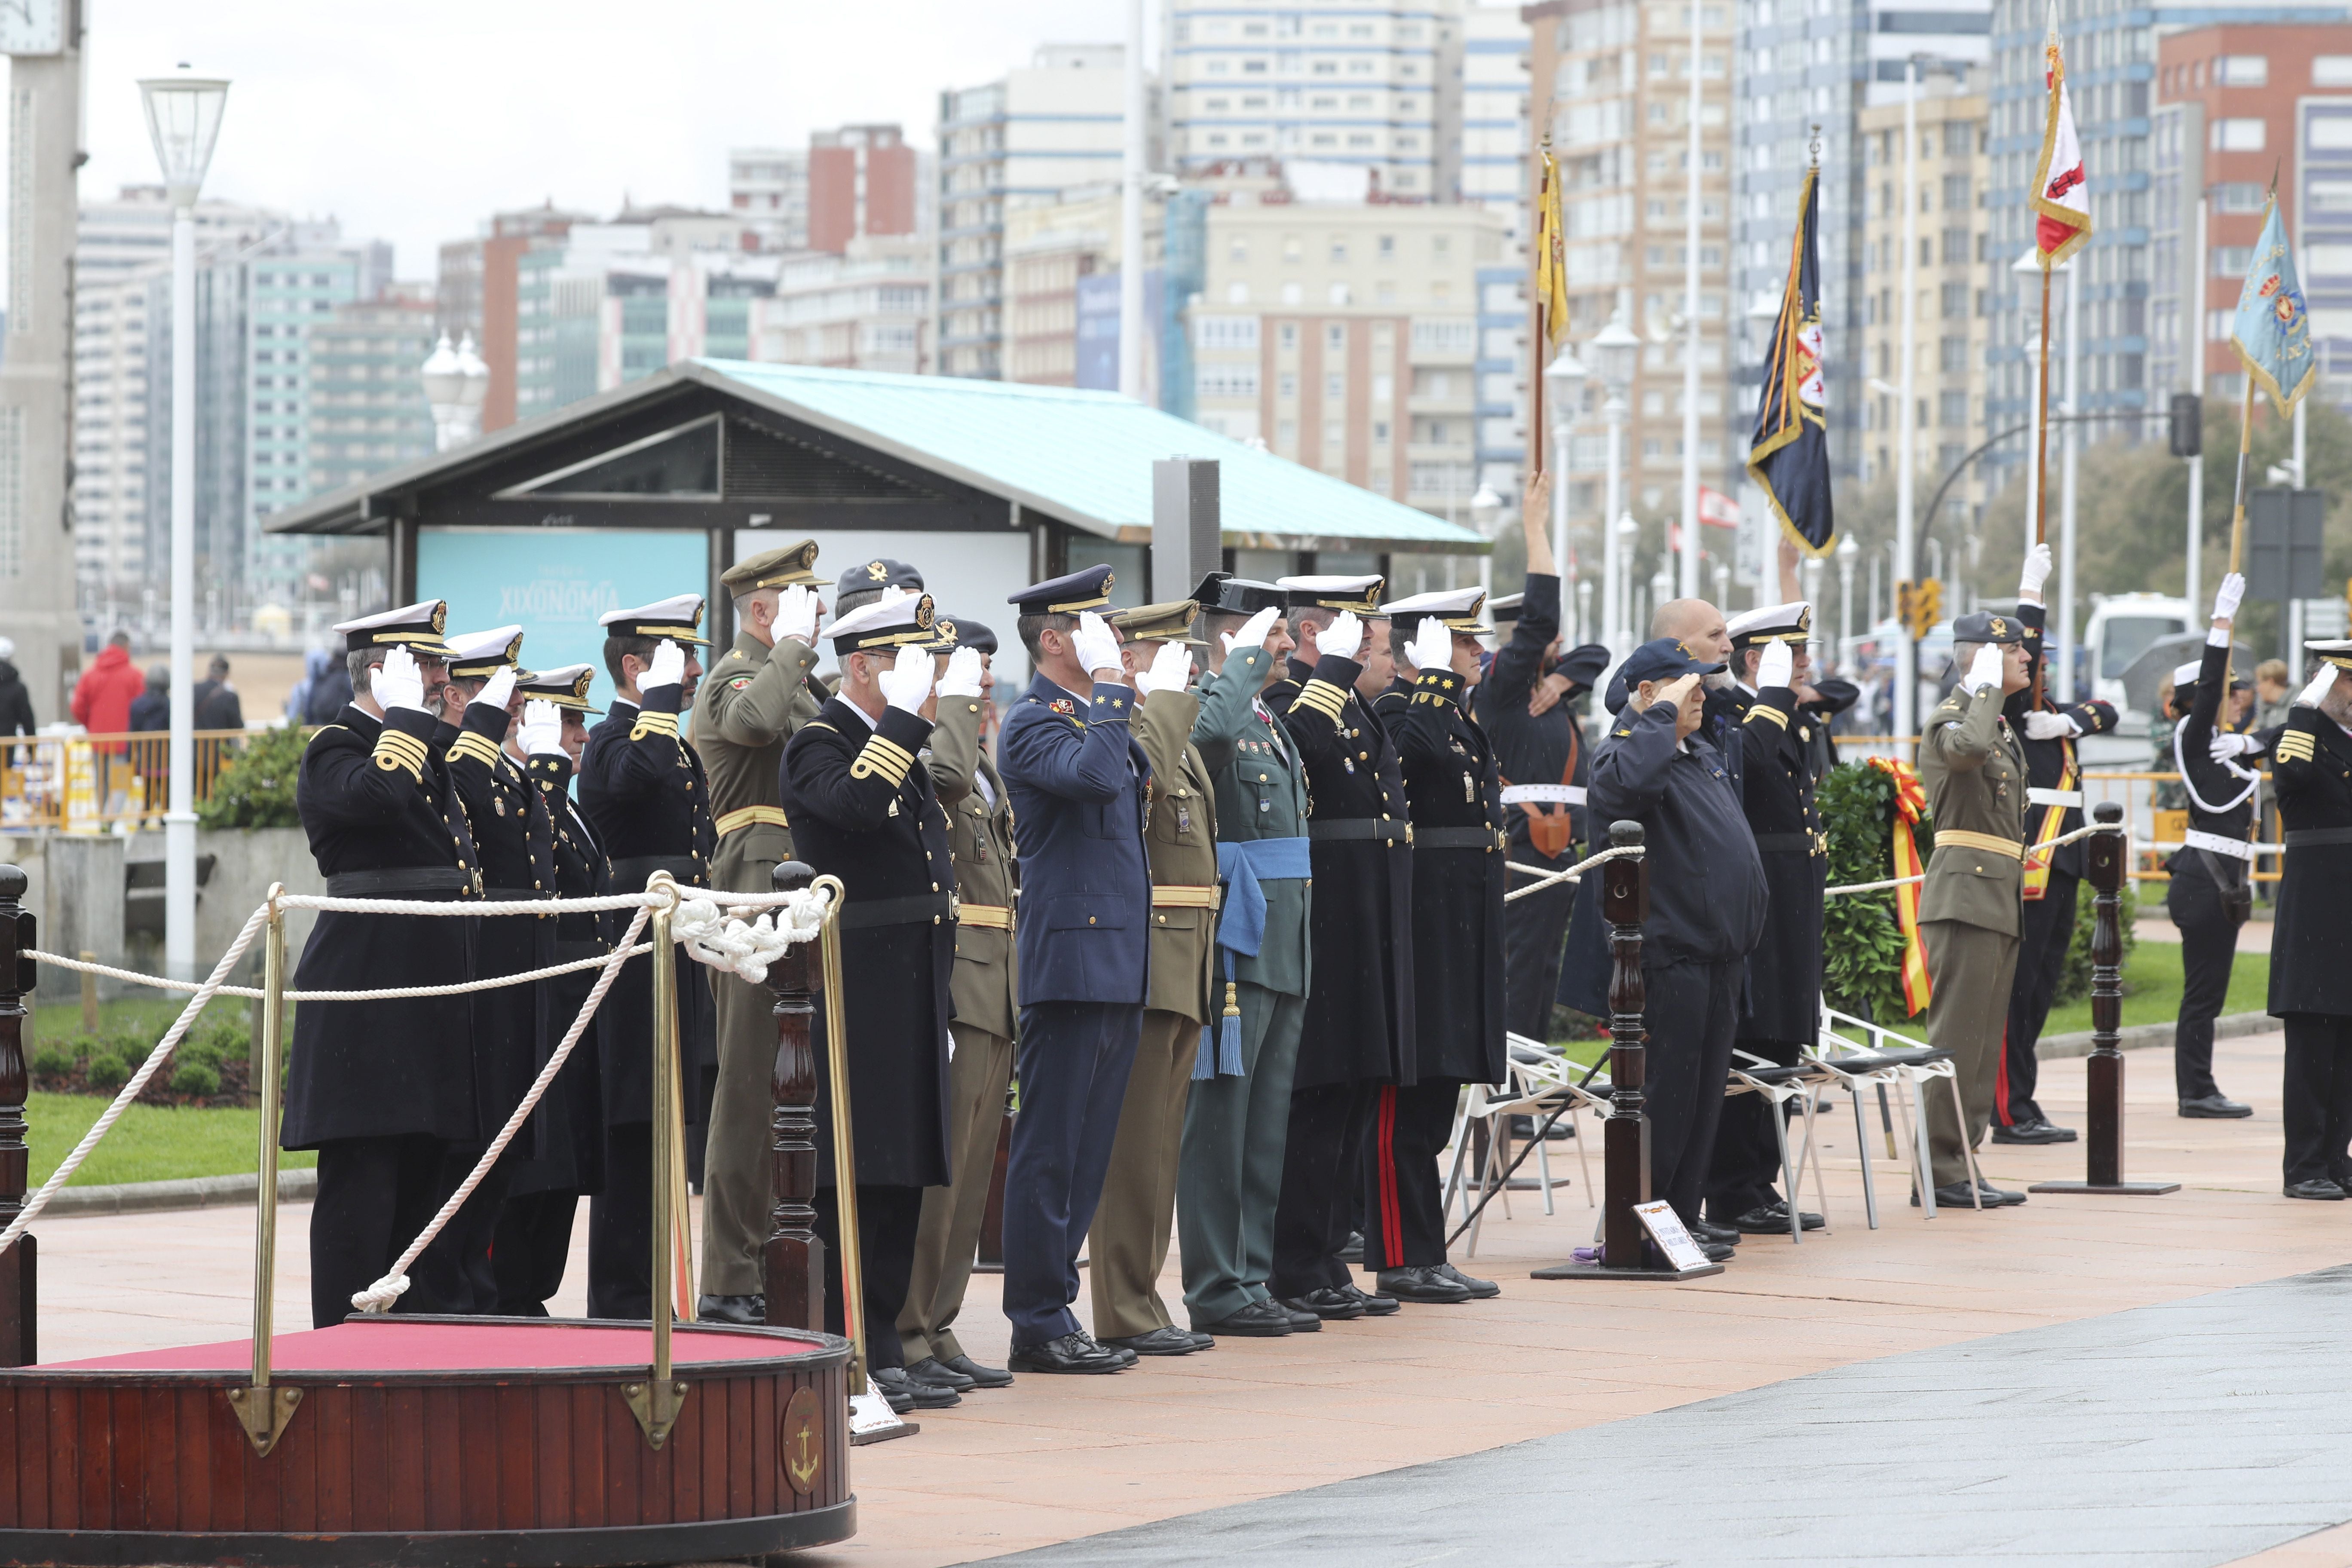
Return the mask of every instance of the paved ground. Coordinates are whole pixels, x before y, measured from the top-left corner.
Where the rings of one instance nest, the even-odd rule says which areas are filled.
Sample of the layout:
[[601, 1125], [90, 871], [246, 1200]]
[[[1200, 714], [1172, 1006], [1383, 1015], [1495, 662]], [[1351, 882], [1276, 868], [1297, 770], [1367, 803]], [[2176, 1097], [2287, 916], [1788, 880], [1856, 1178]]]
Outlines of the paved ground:
[[[1504, 1285], [1501, 1300], [1405, 1313], [1276, 1342], [1228, 1342], [1213, 1352], [1097, 1380], [1034, 1378], [923, 1417], [919, 1436], [856, 1451], [863, 1533], [810, 1564], [925, 1568], [1034, 1549], [1265, 1499], [1309, 1509], [1318, 1488], [1543, 1440], [1592, 1443], [1600, 1455], [1701, 1403], [1805, 1431], [1797, 1403], [1778, 1413], [1744, 1404], [1826, 1375], [1861, 1379], [1887, 1452], [1932, 1449], [1939, 1406], [1952, 1422], [1986, 1420], [1979, 1394], [1893, 1394], [1909, 1359], [2053, 1334], [2046, 1386], [2086, 1387], [2146, 1333], [2127, 1313], [2332, 1268], [2352, 1260], [2352, 1204], [2297, 1204], [2278, 1197], [2279, 1038], [2225, 1040], [2216, 1050], [2222, 1088], [2258, 1108], [2252, 1122], [2181, 1121], [2172, 1115], [2168, 1053], [2144, 1050], [2129, 1057], [2131, 1173], [2180, 1178], [2187, 1190], [2164, 1198], [2037, 1198], [2022, 1209], [1925, 1219], [1899, 1204], [1904, 1183], [1871, 1129], [1882, 1191], [1896, 1195], [1877, 1232], [1864, 1228], [1851, 1115], [1822, 1123], [1832, 1230], [1801, 1245], [1755, 1237], [1726, 1275], [1682, 1287], [1537, 1283], [1526, 1273], [1590, 1238], [1593, 1216], [1580, 1184], [1563, 1190], [1549, 1219], [1530, 1194], [1488, 1225], [1472, 1269]], [[248, 1321], [251, 1215], [217, 1211], [56, 1221], [41, 1226], [45, 1359], [232, 1336]], [[2323, 1411], [2352, 1411], [2330, 1372], [2301, 1379], [2292, 1371], [2210, 1384], [2215, 1415], [2145, 1403], [2119, 1407], [2113, 1440], [2159, 1442], [2173, 1492], [2192, 1501], [2261, 1485], [2232, 1468], [2244, 1444], [2226, 1420], [2243, 1407], [2251, 1428], [2291, 1435], [2310, 1394]], [[1664, 1541], [1701, 1548], [1712, 1538], [1686, 1522], [1717, 1482], [1728, 1442], [1704, 1436], [1673, 1468], [1681, 1504], [1646, 1511]], [[2352, 1500], [2314, 1490], [2233, 1546], [2242, 1554], [2352, 1517]], [[2082, 1173], [2081, 1145], [1990, 1150], [1988, 1173], [2006, 1186]], [[279, 1254], [279, 1323], [307, 1323], [306, 1208], [288, 1207]], [[1549, 1529], [1607, 1530], [1578, 1468], [1551, 1469]], [[965, 1311], [971, 1352], [1001, 1363], [1007, 1338], [991, 1278], [978, 1278]], [[2063, 1123], [2081, 1121], [2083, 1062], [2047, 1063], [2042, 1100]], [[2263, 1560], [2279, 1568], [2352, 1563], [2352, 1540], [2318, 1536]], [[1996, 1497], [2021, 1484], [1971, 1469], [1937, 1476]], [[1856, 1518], [1874, 1510], [1860, 1488], [1833, 1510]], [[1516, 1538], [1478, 1540], [1476, 1554], [1518, 1549]], [[1997, 1425], [1983, 1455], [1971, 1463], [2003, 1464]], [[1790, 1441], [1788, 1471], [1801, 1473], [1809, 1452]], [[1553, 1541], [1557, 1557], [1585, 1556], [1576, 1541]], [[1571, 1145], [1554, 1172], [1579, 1176]], [[578, 1254], [566, 1298], [577, 1310]], [[2340, 1458], [2342, 1439], [2310, 1446]]]

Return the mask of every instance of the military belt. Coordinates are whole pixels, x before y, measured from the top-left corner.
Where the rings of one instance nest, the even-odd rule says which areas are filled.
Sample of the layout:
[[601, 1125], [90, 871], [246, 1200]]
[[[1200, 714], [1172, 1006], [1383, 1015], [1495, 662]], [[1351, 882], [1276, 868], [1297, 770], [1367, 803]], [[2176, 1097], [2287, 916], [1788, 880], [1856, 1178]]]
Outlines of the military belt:
[[1415, 828], [1411, 840], [1416, 849], [1482, 849], [1491, 852], [1502, 847], [1506, 841], [1501, 830], [1479, 827], [1460, 826]]
[[1580, 805], [1585, 804], [1587, 796], [1586, 787], [1562, 784], [1507, 784], [1500, 791], [1500, 801], [1506, 805], [1520, 804], [1528, 802]]
[[1415, 839], [1410, 821], [1385, 816], [1309, 820], [1309, 838], [1316, 840], [1384, 840], [1412, 844]]
[[789, 828], [790, 823], [784, 811], [779, 806], [754, 805], [722, 814], [716, 818], [716, 831], [722, 837], [741, 828], [761, 824]]
[[2284, 842], [2287, 848], [2313, 847], [2352, 844], [2352, 827], [2328, 827], [2321, 828], [2290, 829], [2285, 836]]
[[2013, 859], [2022, 859], [2022, 846], [2018, 842], [1993, 835], [1958, 829], [1940, 829], [1935, 833], [1935, 843], [1939, 848], [1947, 845], [1979, 849], [1987, 852], [2003, 855]]
[[957, 909], [959, 923], [980, 929], [1013, 931], [1014, 927], [1013, 911], [1009, 906], [994, 906], [959, 902]]
[[696, 886], [702, 885], [705, 870], [698, 857], [651, 855], [614, 859], [610, 865], [612, 885], [616, 893], [640, 892], [648, 879], [655, 871], [667, 871], [677, 882]]
[[928, 923], [938, 924], [956, 914], [953, 894], [945, 892], [857, 902], [854, 899], [844, 906], [839, 923], [844, 931], [898, 925]]
[[331, 874], [326, 879], [326, 892], [332, 898], [360, 898], [443, 894], [457, 895], [474, 891], [478, 885], [473, 874], [453, 866], [403, 868]]
[[[2256, 851], [2250, 842], [2192, 828], [2183, 832], [2183, 843], [2186, 847], [2221, 855], [2249, 862], [2254, 859]], [[2348, 833], [2343, 841], [2352, 842], [2352, 833]], [[2327, 830], [2308, 830], [2323, 832]]]
[[521, 901], [550, 899], [556, 896], [541, 888], [525, 889], [518, 887], [485, 887], [483, 893], [486, 900], [496, 901]]
[[1219, 889], [1216, 886], [1178, 885], [1154, 885], [1151, 904], [1157, 908], [1184, 908], [1214, 909], [1219, 907]]
[[1798, 853], [1810, 855], [1826, 852], [1825, 836], [1801, 832], [1756, 834], [1753, 840], [1759, 852]]

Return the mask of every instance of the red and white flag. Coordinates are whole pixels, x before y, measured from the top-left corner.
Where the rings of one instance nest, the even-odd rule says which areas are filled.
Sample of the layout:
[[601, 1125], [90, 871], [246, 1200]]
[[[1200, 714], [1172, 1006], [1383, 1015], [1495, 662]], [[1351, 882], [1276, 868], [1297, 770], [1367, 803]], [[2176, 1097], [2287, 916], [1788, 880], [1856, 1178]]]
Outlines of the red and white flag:
[[1741, 514], [1738, 503], [1730, 497], [1709, 487], [1700, 486], [1698, 497], [1698, 518], [1701, 524], [1728, 529], [1738, 529], [1741, 523]]
[[2087, 243], [2093, 232], [2085, 169], [2066, 89], [2064, 69], [2053, 16], [2045, 39], [2046, 79], [2048, 89], [2047, 120], [2031, 205], [2037, 217], [2037, 249], [2044, 270], [2059, 265]]

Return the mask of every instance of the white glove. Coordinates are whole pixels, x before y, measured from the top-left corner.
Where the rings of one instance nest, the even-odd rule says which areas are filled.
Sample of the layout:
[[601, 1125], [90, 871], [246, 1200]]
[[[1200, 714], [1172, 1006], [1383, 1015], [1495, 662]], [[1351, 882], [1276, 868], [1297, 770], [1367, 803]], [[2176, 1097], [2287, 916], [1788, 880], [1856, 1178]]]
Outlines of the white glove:
[[384, 661], [374, 672], [371, 681], [371, 690], [382, 709], [400, 708], [425, 711], [424, 687], [420, 668], [413, 653], [406, 647], [395, 646], [387, 650]]
[[1170, 640], [1160, 645], [1149, 667], [1137, 671], [1134, 679], [1137, 690], [1145, 697], [1160, 690], [1183, 690], [1190, 685], [1193, 666], [1192, 652], [1188, 645]]
[[2053, 556], [2048, 543], [2035, 543], [2028, 552], [2022, 567], [2020, 584], [2021, 595], [2038, 599], [2053, 570]]
[[950, 652], [946, 668], [938, 680], [938, 691], [942, 698], [957, 696], [975, 699], [982, 691], [982, 657], [978, 648], [960, 647]]
[[1318, 656], [1354, 659], [1363, 644], [1362, 621], [1351, 612], [1340, 611], [1318, 637]]
[[673, 640], [665, 638], [658, 644], [653, 655], [648, 670], [639, 679], [640, 693], [648, 693], [656, 689], [681, 685], [684, 677], [685, 655], [681, 647]]
[[814, 591], [803, 584], [787, 584], [781, 590], [773, 625], [779, 640], [792, 637], [804, 644], [813, 644], [816, 626], [818, 600]]
[[2026, 713], [2024, 720], [2026, 737], [2038, 741], [2069, 738], [2080, 734], [2079, 728], [2070, 715], [2053, 711], [2038, 710]]
[[482, 704], [503, 710], [510, 700], [516, 682], [515, 668], [510, 665], [499, 665], [488, 678], [481, 691], [472, 699], [470, 702]]
[[2244, 595], [2245, 581], [2242, 574], [2231, 573], [2225, 575], [2216, 591], [2212, 616], [2215, 621], [2233, 620]]
[[1419, 670], [1443, 670], [1451, 667], [1453, 645], [1451, 630], [1439, 618], [1432, 616], [1423, 618], [1407, 645], [1406, 658]]
[[2003, 681], [2003, 653], [2000, 645], [1986, 644], [1980, 647], [1962, 684], [1973, 693], [1989, 686], [1998, 689]]
[[2224, 763], [2240, 756], [2258, 755], [2265, 749], [2262, 742], [2256, 735], [2224, 731], [2216, 731], [2209, 740], [2209, 755], [2214, 763]]
[[1096, 679], [1118, 681], [1123, 671], [1118, 638], [1100, 615], [1089, 611], [1080, 613], [1074, 638], [1076, 656], [1081, 667]]
[[878, 682], [887, 705], [918, 714], [932, 690], [933, 654], [917, 647], [903, 647], [898, 654], [894, 664], [879, 672]]
[[1236, 633], [1223, 634], [1222, 641], [1228, 656], [1237, 648], [1264, 647], [1270, 635], [1273, 623], [1282, 616], [1278, 607], [1266, 607], [1254, 614]]
[[554, 702], [533, 699], [525, 701], [520, 733], [520, 742], [526, 756], [561, 753], [562, 727], [561, 710]]
[[1793, 677], [1793, 650], [1788, 643], [1777, 639], [1765, 645], [1759, 653], [1756, 672], [1756, 687], [1759, 692], [1767, 689], [1790, 687]]
[[2296, 698], [2294, 705], [2316, 708], [2334, 686], [2341, 672], [2336, 665], [2324, 663], [2306, 687]]

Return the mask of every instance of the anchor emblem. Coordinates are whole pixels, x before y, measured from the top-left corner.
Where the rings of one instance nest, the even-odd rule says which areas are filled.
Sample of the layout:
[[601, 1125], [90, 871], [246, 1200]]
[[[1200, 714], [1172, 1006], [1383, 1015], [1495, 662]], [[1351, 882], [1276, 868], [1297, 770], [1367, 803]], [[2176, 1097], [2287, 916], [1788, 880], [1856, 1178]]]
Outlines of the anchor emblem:
[[796, 1391], [787, 1405], [782, 1422], [782, 1460], [786, 1478], [797, 1494], [811, 1496], [824, 1465], [824, 1450], [818, 1428], [818, 1403], [814, 1390], [804, 1387]]

